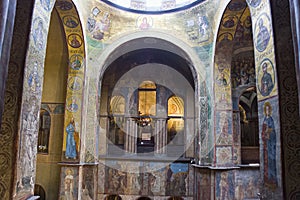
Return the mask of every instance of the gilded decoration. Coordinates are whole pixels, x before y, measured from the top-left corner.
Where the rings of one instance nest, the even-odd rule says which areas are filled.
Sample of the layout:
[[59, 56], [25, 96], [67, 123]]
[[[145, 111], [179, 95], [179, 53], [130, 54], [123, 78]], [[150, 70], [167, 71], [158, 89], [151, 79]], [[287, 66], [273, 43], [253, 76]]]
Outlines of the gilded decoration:
[[69, 64], [68, 65], [68, 78], [66, 100], [66, 104], [64, 124], [63, 150], [63, 160], [69, 160], [67, 161], [77, 162], [79, 158], [80, 151], [81, 135], [80, 131], [81, 123], [81, 103], [84, 79], [84, 75], [85, 65], [84, 60], [85, 56], [84, 51], [84, 43], [82, 30], [81, 25], [78, 18], [78, 14], [72, 1], [57, 1], [55, 5], [63, 24], [68, 45]]

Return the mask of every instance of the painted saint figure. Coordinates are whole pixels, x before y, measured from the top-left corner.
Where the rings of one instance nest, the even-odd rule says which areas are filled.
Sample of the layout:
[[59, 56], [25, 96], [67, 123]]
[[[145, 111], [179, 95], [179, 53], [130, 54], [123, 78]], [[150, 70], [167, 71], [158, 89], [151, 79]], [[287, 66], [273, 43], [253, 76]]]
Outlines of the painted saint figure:
[[277, 185], [276, 164], [276, 138], [275, 125], [273, 119], [271, 115], [272, 109], [271, 104], [267, 101], [264, 105], [264, 113], [265, 117], [262, 126], [262, 131], [263, 149], [263, 153], [264, 173], [264, 179], [265, 183], [273, 185]]
[[267, 67], [268, 67], [267, 63], [263, 63], [262, 70], [263, 68], [263, 75], [261, 79], [261, 94], [264, 96], [266, 96], [270, 94], [274, 86], [271, 74], [267, 71]]
[[28, 84], [31, 90], [31, 91], [35, 93], [40, 92], [41, 87], [39, 74], [38, 73], [38, 64], [36, 61], [34, 64], [33, 70], [29, 76], [28, 79]]
[[73, 194], [73, 188], [74, 178], [72, 174], [72, 170], [71, 169], [67, 169], [66, 171], [66, 175], [64, 181], [65, 196], [66, 200], [72, 200], [74, 199]]
[[149, 28], [150, 27], [150, 23], [149, 25], [147, 17], [143, 17], [141, 24], [139, 26], [140, 29], [144, 30]]
[[219, 184], [220, 194], [220, 198], [218, 199], [223, 200], [227, 200], [231, 199], [229, 197], [229, 188], [230, 190], [228, 180], [228, 174], [225, 172], [224, 172], [221, 174], [221, 178]]
[[222, 73], [220, 74], [220, 78], [217, 79], [217, 83], [221, 86], [226, 86], [227, 84], [227, 79], [226, 81], [225, 75], [226, 74]]
[[66, 148], [65, 157], [68, 159], [76, 159], [77, 154], [76, 149], [76, 143], [74, 135], [75, 133], [75, 123], [73, 117], [70, 122], [66, 128], [67, 136], [66, 144]]
[[266, 26], [265, 27], [263, 23], [263, 19], [259, 19], [258, 23], [259, 29], [259, 31], [257, 35], [256, 49], [260, 52], [264, 51], [266, 48], [270, 39], [270, 35], [268, 30]]

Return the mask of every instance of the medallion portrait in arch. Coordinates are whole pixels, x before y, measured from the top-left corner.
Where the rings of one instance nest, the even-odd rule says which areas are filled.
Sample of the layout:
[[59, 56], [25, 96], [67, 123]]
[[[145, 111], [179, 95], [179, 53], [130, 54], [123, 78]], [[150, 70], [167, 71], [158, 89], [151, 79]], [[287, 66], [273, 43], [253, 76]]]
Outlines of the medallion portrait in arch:
[[78, 19], [73, 16], [69, 15], [67, 15], [63, 17], [63, 21], [64, 25], [70, 28], [74, 28], [78, 26], [79, 22]]
[[225, 17], [222, 21], [222, 23], [223, 27], [228, 28], [232, 28], [236, 24], [238, 20], [237, 16], [233, 15], [229, 15]]
[[60, 0], [62, 1], [57, 1], [56, 4], [56, 8], [57, 6], [60, 10], [64, 11], [71, 10], [73, 8], [73, 4], [71, 2], [67, 1], [64, 1]]
[[50, 11], [51, 7], [50, 5], [50, 3], [51, 5], [50, 0], [40, 0], [40, 2], [42, 6], [46, 11]]
[[75, 48], [79, 48], [82, 44], [82, 39], [80, 35], [78, 34], [73, 34], [75, 33], [71, 34], [68, 36], [68, 43], [71, 47]]
[[74, 70], [80, 70], [82, 67], [83, 58], [82, 56], [78, 54], [75, 54], [71, 56], [69, 61], [70, 65], [70, 67]]
[[275, 83], [275, 76], [273, 63], [268, 59], [264, 59], [260, 65], [258, 70], [258, 88], [262, 96], [269, 96], [272, 91], [274, 87]]
[[81, 78], [77, 76], [72, 76], [74, 77], [70, 77], [68, 81], [68, 87], [70, 90], [77, 91], [81, 89], [83, 84], [83, 82]]
[[246, 7], [246, 3], [244, 2], [236, 2], [232, 1], [228, 6], [229, 10], [234, 11], [239, 11], [245, 8]]
[[153, 23], [153, 19], [149, 16], [140, 16], [137, 18], [136, 25], [139, 29], [143, 30], [150, 29], [148, 28], [152, 27]]
[[255, 35], [256, 33], [255, 42], [254, 41], [255, 45], [257, 51], [262, 52], [266, 49], [269, 43], [271, 35], [270, 32], [270, 20], [266, 13], [263, 13], [258, 19], [255, 25]]
[[260, 6], [261, 1], [262, 0], [247, 0], [247, 2], [248, 2], [250, 6], [256, 8], [259, 4]]
[[66, 107], [69, 112], [77, 112], [80, 106], [80, 102], [79, 98], [75, 96], [72, 96], [68, 98], [67, 101], [67, 105]]

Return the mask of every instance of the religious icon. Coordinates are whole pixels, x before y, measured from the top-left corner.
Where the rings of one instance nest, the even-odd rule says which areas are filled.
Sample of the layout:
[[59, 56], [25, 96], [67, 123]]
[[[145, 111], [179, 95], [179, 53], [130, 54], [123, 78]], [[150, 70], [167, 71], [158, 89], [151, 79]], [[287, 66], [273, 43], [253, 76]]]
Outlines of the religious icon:
[[70, 34], [68, 37], [68, 42], [71, 47], [76, 48], [80, 47], [82, 45], [82, 41], [81, 37], [77, 34]]
[[67, 134], [66, 139], [66, 148], [65, 155], [66, 159], [76, 159], [77, 155], [77, 144], [78, 146], [76, 139], [78, 132], [76, 131], [76, 127], [75, 122], [73, 117], [67, 126], [66, 129]]
[[227, 28], [232, 28], [235, 24], [236, 16], [230, 15], [226, 17], [225, 17], [223, 21], [224, 21], [223, 24], [224, 27]]
[[43, 32], [44, 26], [43, 22], [41, 18], [36, 18], [33, 23], [33, 31], [32, 33], [34, 44], [35, 45], [37, 49], [42, 50], [44, 47], [45, 42], [43, 36]]
[[70, 77], [68, 83], [68, 87], [72, 90], [77, 91], [81, 89], [82, 87], [82, 79], [76, 76], [74, 77]]
[[255, 8], [256, 7], [261, 3], [261, 0], [247, 0], [250, 5], [251, 6]]
[[77, 98], [72, 96], [68, 101], [67, 110], [71, 112], [77, 112], [77, 111], [79, 107], [77, 102]]
[[38, 65], [36, 61], [34, 64], [33, 70], [30, 74], [28, 78], [28, 84], [30, 88], [31, 92], [36, 93], [40, 91], [41, 89], [40, 76], [39, 78], [38, 71]]
[[264, 179], [265, 183], [273, 185], [277, 185], [277, 180], [276, 159], [276, 145], [277, 141], [275, 129], [275, 125], [274, 121], [272, 117], [272, 107], [270, 103], [271, 102], [265, 102], [263, 107], [264, 111], [264, 115], [265, 115], [262, 126], [262, 131], [263, 151], [263, 163]]
[[56, 7], [57, 7], [61, 10], [65, 11], [70, 10], [73, 8], [73, 4], [71, 2], [65, 1], [57, 1], [56, 3]]
[[228, 83], [224, 73], [222, 73], [224, 72], [220, 73], [220, 75], [217, 79], [217, 84], [220, 86], [227, 86]]
[[262, 67], [262, 73], [259, 74], [259, 90], [262, 96], [269, 96], [272, 91], [274, 87], [274, 79], [273, 77], [274, 75], [272, 63], [268, 60], [265, 60], [262, 64], [261, 69]]
[[82, 63], [83, 57], [81, 55], [75, 54], [71, 56], [70, 61], [70, 67], [75, 70], [77, 70], [81, 69], [82, 65]]
[[63, 22], [66, 26], [70, 28], [74, 28], [78, 26], [79, 22], [77, 21], [79, 20], [74, 17], [70, 15], [65, 16], [63, 18]]
[[41, 4], [46, 11], [50, 11], [51, 7], [50, 4], [50, 0], [40, 0]]
[[139, 18], [138, 16], [137, 23], [137, 28], [138, 26], [141, 30], [145, 30], [148, 29], [152, 26], [153, 22], [152, 18], [147, 16], [140, 16]]
[[266, 23], [267, 22], [269, 26], [269, 21], [268, 17], [264, 16], [263, 16], [258, 19], [255, 29], [256, 30], [255, 32], [257, 33], [255, 45], [257, 50], [260, 52], [262, 52], [266, 49], [270, 39], [270, 35], [269, 31], [267, 27], [264, 23]]
[[64, 179], [64, 191], [65, 199], [68, 200], [73, 200], [74, 198], [74, 190], [73, 192], [74, 186], [74, 181], [73, 170], [69, 168], [67, 168], [65, 172], [66, 174], [66, 175]]
[[[108, 12], [104, 12], [100, 20], [96, 20], [95, 25], [94, 23], [94, 28], [92, 29], [91, 30], [92, 37], [97, 40], [102, 40], [104, 38], [105, 32], [108, 32], [110, 27], [111, 20], [110, 19], [110, 14]], [[91, 19], [90, 22], [92, 22]]]

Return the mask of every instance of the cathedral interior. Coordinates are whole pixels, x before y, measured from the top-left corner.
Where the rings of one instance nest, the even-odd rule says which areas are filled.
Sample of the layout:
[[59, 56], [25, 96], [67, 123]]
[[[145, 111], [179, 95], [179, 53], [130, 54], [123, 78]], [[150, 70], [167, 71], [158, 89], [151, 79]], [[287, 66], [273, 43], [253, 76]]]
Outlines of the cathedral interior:
[[1, 11], [0, 28], [1, 66], [0, 97], [0, 199], [7, 200], [39, 199], [44, 200], [195, 200], [252, 200], [256, 199], [279, 200], [300, 200], [300, 194], [300, 49], [300, 5], [298, 1], [288, 0], [83, 0], [3, 0], [0, 4]]

